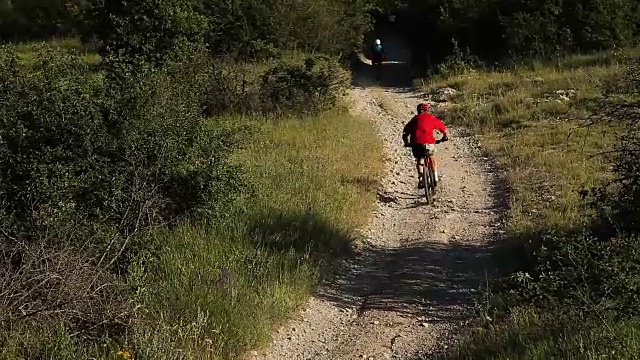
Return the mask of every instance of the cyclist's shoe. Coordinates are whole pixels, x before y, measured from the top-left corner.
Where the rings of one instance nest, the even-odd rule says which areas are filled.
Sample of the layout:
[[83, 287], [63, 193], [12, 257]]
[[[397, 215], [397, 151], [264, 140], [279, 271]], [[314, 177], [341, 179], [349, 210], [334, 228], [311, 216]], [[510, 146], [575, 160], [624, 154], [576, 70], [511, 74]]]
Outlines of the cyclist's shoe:
[[425, 187], [425, 183], [423, 179], [421, 177], [418, 182], [418, 189], [424, 189]]

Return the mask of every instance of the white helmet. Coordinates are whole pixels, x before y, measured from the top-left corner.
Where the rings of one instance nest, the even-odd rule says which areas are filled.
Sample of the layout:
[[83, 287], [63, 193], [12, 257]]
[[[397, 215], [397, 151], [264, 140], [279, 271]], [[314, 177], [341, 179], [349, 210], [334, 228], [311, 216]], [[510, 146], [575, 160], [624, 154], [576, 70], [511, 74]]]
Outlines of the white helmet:
[[381, 40], [380, 39], [376, 39], [375, 42], [375, 44], [380, 45], [381, 44]]

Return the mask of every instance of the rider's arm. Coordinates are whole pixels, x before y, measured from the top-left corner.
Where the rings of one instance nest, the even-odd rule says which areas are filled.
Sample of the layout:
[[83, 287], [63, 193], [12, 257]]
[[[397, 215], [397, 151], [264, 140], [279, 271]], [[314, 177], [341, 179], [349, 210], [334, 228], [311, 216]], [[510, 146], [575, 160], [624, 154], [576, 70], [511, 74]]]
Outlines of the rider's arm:
[[443, 135], [443, 140], [445, 141], [448, 139], [447, 128], [445, 124], [439, 119], [436, 118], [436, 130], [440, 131]]
[[404, 126], [402, 137], [405, 145], [409, 145], [409, 138], [411, 134], [415, 131], [416, 119], [416, 117], [414, 117]]
[[409, 138], [410, 134], [403, 133], [403, 141], [405, 145], [409, 145], [410, 143]]

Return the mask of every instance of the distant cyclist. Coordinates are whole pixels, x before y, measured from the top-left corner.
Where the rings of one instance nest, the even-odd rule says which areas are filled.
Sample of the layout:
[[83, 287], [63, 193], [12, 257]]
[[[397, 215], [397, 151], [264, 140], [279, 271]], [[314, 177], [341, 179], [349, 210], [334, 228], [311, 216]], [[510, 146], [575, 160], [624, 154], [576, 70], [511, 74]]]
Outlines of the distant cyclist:
[[434, 131], [437, 130], [443, 134], [442, 142], [448, 140], [446, 125], [442, 121], [428, 112], [429, 108], [429, 104], [419, 104], [417, 107], [417, 115], [412, 118], [404, 127], [402, 138], [406, 147], [411, 147], [413, 155], [416, 159], [416, 168], [418, 172], [418, 188], [423, 189], [425, 185], [424, 179], [422, 177], [423, 173], [424, 159], [427, 155], [432, 155], [432, 158], [436, 185], [438, 181], [437, 165], [435, 157], [433, 155], [436, 152]]
[[374, 66], [377, 65], [381, 65], [384, 60], [386, 56], [386, 52], [382, 44], [380, 39], [376, 39], [372, 47], [372, 63]]

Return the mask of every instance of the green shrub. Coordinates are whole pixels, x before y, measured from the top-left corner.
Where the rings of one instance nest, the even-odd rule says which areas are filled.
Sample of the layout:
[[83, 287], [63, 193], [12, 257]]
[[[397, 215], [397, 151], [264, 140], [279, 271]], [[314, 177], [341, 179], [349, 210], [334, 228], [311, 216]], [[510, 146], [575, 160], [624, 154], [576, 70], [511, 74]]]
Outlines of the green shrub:
[[192, 62], [152, 75], [128, 73], [110, 74], [107, 84], [101, 74], [91, 73], [86, 65], [74, 55], [48, 52], [40, 55], [39, 62], [30, 69], [19, 68], [14, 56], [5, 54], [1, 66], [3, 102], [1, 109], [3, 119], [0, 167], [4, 173], [1, 191], [5, 205], [2, 219], [6, 229], [13, 235], [21, 238], [34, 236], [36, 229], [49, 227], [59, 223], [91, 223], [95, 221], [111, 225], [123, 235], [131, 235], [143, 229], [164, 223], [207, 204], [212, 186], [224, 161], [224, 144], [211, 136], [201, 110], [203, 86], [198, 80]]
[[260, 91], [263, 105], [267, 111], [279, 113], [292, 112], [302, 114], [310, 112], [312, 113], [329, 109], [335, 105], [338, 97], [348, 84], [346, 74], [342, 71], [337, 63], [321, 57], [306, 57], [304, 64], [292, 63], [279, 63], [264, 74]]
[[[206, 116], [218, 116], [228, 114], [253, 114], [262, 112], [259, 94], [260, 86], [259, 79], [261, 75], [261, 70], [256, 67], [252, 67], [245, 64], [216, 62], [207, 59], [208, 64], [205, 97], [203, 106]], [[247, 74], [251, 72], [256, 74]]]
[[[225, 162], [234, 137], [229, 133], [214, 126], [202, 116], [203, 84], [196, 61], [148, 73], [134, 73], [124, 64], [107, 74], [93, 72], [77, 56], [51, 50], [38, 54], [38, 61], [28, 67], [19, 66], [15, 55], [4, 49], [0, 53], [0, 169], [4, 175], [0, 178], [0, 227], [3, 232], [0, 244], [1, 267], [5, 284], [0, 302], [4, 304], [0, 326], [9, 326], [29, 304], [33, 304], [33, 316], [27, 319], [36, 323], [50, 318], [75, 330], [88, 329], [110, 331], [109, 324], [123, 324], [127, 311], [117, 311], [128, 304], [121, 297], [128, 293], [117, 275], [126, 274], [128, 265], [140, 252], [154, 249], [146, 234], [159, 227], [173, 224], [182, 219], [203, 216], [222, 209], [228, 196], [237, 190], [236, 174]], [[19, 305], [12, 302], [16, 297], [21, 299]], [[78, 290], [74, 297], [68, 293]]]
[[[0, 130], [0, 168], [2, 172], [0, 191], [3, 202], [1, 220], [3, 229], [14, 238], [37, 237], [38, 229], [45, 228], [52, 224], [70, 222], [78, 210], [75, 205], [82, 194], [92, 194], [89, 177], [107, 182], [111, 175], [102, 165], [115, 149], [109, 141], [109, 134], [103, 123], [100, 105], [96, 100], [101, 97], [102, 86], [100, 77], [89, 72], [87, 66], [77, 58], [66, 54], [47, 52], [42, 54], [39, 62], [30, 70], [19, 67], [15, 54], [4, 49], [0, 53], [0, 81], [2, 126]], [[89, 175], [88, 170], [95, 171]]]
[[114, 0], [95, 0], [92, 5], [90, 20], [92, 34], [102, 42], [102, 48], [100, 52], [104, 57], [115, 57], [124, 59], [128, 62], [139, 60], [156, 65], [162, 64], [168, 60], [178, 60], [187, 59], [197, 50], [203, 46], [204, 34], [207, 24], [207, 19], [196, 11], [196, 0], [152, 0], [136, 1]]
[[370, 28], [371, 19], [368, 14], [370, 7], [370, 1], [320, 0], [293, 1], [287, 0], [203, 0], [202, 11], [209, 21], [206, 44], [214, 57], [225, 55], [240, 59], [261, 59], [278, 57], [283, 51], [294, 50], [316, 52], [337, 55], [350, 52], [360, 46], [363, 34]]
[[584, 314], [614, 314], [620, 317], [630, 317], [640, 314], [640, 236], [618, 236], [608, 239], [585, 234], [583, 236], [551, 234], [542, 239], [538, 249], [534, 254], [535, 266], [532, 272], [515, 274], [512, 280], [518, 289], [517, 303], [527, 300], [539, 305], [570, 309], [574, 312], [580, 312]]
[[627, 130], [621, 138], [618, 146], [610, 155], [617, 176], [612, 183], [599, 189], [595, 189], [592, 205], [596, 207], [607, 221], [607, 225], [625, 232], [640, 234], [640, 220], [638, 216], [640, 210], [640, 61], [636, 60], [631, 63], [623, 81], [611, 85], [611, 91], [610, 100], [603, 104], [605, 119], [613, 123], [622, 124]]

